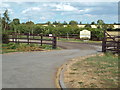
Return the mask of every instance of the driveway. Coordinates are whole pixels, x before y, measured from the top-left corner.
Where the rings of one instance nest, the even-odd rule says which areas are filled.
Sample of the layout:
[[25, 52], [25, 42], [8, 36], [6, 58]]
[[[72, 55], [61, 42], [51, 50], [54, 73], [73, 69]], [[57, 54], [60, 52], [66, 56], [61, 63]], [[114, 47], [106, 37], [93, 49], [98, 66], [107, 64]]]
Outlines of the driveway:
[[96, 53], [98, 53], [98, 49], [99, 51], [101, 48], [101, 46], [86, 44], [77, 43], [69, 42], [58, 42], [58, 46], [59, 46], [65, 49], [61, 50], [55, 50], [47, 52], [27, 52], [12, 54], [4, 54], [2, 57], [2, 84], [3, 88], [56, 88], [55, 85], [55, 76], [58, 68], [64, 63], [70, 59], [76, 57], [80, 56], [84, 56]]

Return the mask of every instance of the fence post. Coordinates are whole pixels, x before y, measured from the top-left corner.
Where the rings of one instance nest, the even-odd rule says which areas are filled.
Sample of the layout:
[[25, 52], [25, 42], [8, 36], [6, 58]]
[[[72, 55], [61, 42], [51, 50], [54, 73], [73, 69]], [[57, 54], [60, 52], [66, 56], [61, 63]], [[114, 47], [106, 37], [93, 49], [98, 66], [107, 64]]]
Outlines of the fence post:
[[17, 43], [19, 43], [19, 38], [18, 40], [19, 36], [19, 33], [17, 33]]
[[12, 40], [14, 43], [14, 34], [10, 34], [12, 35]]
[[67, 40], [69, 40], [69, 34], [67, 32]]
[[29, 45], [29, 32], [27, 35], [27, 41]]
[[[18, 36], [17, 38], [20, 38], [20, 33], [19, 31]], [[18, 45], [19, 43], [19, 39], [17, 41]]]
[[17, 36], [15, 32], [15, 43], [17, 43]]
[[104, 36], [102, 42], [102, 52], [106, 52], [106, 34], [105, 36], [106, 31], [104, 30], [103, 34], [104, 32]]
[[42, 47], [42, 43], [43, 35], [41, 35], [41, 45]]
[[120, 41], [118, 39], [117, 44], [117, 52], [120, 57]]
[[57, 46], [55, 45], [57, 44], [56, 41], [56, 36], [53, 36], [52, 47], [54, 49], [56, 49]]

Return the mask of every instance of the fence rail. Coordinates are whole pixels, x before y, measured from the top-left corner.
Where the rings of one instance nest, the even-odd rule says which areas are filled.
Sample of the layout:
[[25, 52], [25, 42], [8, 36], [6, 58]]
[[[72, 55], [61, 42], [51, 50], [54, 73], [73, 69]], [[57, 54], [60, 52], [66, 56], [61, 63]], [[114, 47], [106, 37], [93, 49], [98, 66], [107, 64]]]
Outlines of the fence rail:
[[8, 34], [9, 36], [9, 42], [20, 43], [26, 43], [30, 44], [31, 43], [40, 44], [42, 47], [43, 44], [52, 45], [52, 47], [54, 50], [57, 46], [56, 36], [49, 36], [37, 34], [23, 33], [12, 33]]
[[102, 52], [112, 51], [113, 52], [120, 53], [120, 36], [111, 35], [105, 31], [104, 32], [104, 37], [102, 43]]

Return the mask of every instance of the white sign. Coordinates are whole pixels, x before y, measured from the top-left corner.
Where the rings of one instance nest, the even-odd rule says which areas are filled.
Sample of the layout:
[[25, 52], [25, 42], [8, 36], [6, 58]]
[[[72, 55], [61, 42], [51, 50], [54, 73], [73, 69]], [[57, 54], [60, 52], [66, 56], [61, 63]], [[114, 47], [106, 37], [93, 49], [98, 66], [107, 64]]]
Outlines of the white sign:
[[52, 36], [52, 34], [49, 34], [49, 36]]
[[90, 39], [91, 37], [91, 32], [87, 30], [84, 30], [80, 31], [80, 38], [86, 38]]

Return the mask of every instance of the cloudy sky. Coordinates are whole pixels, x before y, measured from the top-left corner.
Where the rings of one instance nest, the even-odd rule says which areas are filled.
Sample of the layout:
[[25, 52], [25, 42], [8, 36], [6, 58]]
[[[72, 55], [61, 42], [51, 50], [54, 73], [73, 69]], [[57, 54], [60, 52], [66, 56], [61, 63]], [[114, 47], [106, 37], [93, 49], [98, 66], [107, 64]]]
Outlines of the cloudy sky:
[[14, 18], [19, 18], [21, 22], [21, 23], [30, 20], [36, 23], [44, 23], [48, 21], [52, 21], [50, 22], [56, 21], [60, 21], [60, 22], [73, 20], [84, 23], [91, 23], [92, 21], [96, 21], [95, 22], [99, 19], [105, 20], [103, 21], [106, 23], [111, 23], [118, 22], [118, 2], [68, 2], [70, 1], [66, 2], [6, 2], [8, 1], [0, 3], [2, 4], [0, 11], [0, 13], [3, 13], [5, 9], [8, 9], [10, 18], [12, 20]]

